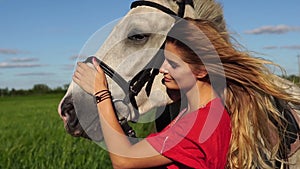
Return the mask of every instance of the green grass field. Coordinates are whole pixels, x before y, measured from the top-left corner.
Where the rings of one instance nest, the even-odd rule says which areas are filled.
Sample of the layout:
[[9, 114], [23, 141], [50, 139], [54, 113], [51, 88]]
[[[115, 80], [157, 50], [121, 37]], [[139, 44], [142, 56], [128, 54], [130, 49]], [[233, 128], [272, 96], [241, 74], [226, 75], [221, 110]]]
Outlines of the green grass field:
[[[49, 169], [66, 168], [94, 169], [104, 168], [102, 169], [112, 168], [109, 158], [108, 153], [95, 143], [91, 141], [80, 138], [76, 138], [72, 137], [65, 132], [62, 121], [57, 112], [57, 107], [63, 95], [58, 95], [48, 94], [50, 95], [28, 96], [6, 97], [0, 98], [0, 169], [20, 169], [24, 168], [33, 169], [41, 169], [45, 168]], [[150, 130], [151, 125], [135, 127], [138, 130], [142, 131]]]
[[[76, 138], [72, 137], [65, 132], [62, 121], [57, 113], [57, 107], [59, 102], [63, 95], [52, 95], [31, 96], [6, 97], [0, 98], [0, 169], [52, 169], [74, 169], [78, 168], [83, 169], [107, 169], [112, 168], [109, 158], [108, 153], [95, 143], [91, 141], [80, 138]], [[134, 125], [139, 137], [145, 137], [153, 127], [153, 124], [148, 125]], [[291, 160], [295, 165], [290, 168], [298, 168], [300, 165], [300, 151]]]

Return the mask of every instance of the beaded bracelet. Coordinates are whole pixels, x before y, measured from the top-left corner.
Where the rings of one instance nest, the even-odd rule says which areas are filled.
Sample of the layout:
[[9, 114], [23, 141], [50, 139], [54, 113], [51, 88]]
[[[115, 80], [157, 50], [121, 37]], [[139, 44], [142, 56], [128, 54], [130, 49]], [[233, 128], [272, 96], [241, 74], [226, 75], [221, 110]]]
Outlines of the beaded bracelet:
[[94, 94], [97, 104], [107, 99], [111, 98], [111, 92], [108, 90], [102, 90], [98, 92], [97, 92]]

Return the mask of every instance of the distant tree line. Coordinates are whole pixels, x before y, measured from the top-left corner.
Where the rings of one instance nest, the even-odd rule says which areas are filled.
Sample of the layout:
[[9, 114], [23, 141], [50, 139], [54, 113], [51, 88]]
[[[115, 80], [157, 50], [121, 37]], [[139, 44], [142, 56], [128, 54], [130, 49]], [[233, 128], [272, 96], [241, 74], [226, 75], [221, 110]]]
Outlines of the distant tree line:
[[66, 84], [61, 87], [51, 88], [45, 84], [35, 84], [32, 89], [26, 89], [28, 90], [22, 89], [17, 89], [11, 88], [13, 89], [4, 88], [0, 88], [0, 97], [7, 96], [20, 96], [25, 95], [42, 94], [59, 93], [65, 93], [70, 85]]
[[299, 87], [300, 85], [300, 77], [296, 75], [291, 75], [287, 76], [281, 76], [284, 78], [298, 85]]
[[[40, 94], [59, 93], [65, 93], [67, 90], [69, 86], [69, 84], [66, 84], [61, 87], [51, 88], [45, 84], [35, 84], [32, 89], [26, 89], [28, 90], [23, 89], [19, 89], [17, 90], [13, 88], [9, 90], [8, 88], [0, 88], [0, 97], [7, 96], [18, 96], [25, 95]], [[290, 75], [286, 76], [280, 76], [294, 83], [300, 87], [300, 77], [296, 75]]]

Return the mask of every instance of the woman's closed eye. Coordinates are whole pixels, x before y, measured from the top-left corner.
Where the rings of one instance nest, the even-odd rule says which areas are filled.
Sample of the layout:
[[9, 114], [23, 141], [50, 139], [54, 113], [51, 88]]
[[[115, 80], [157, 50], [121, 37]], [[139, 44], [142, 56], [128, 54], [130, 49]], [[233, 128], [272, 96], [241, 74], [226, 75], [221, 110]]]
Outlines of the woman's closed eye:
[[177, 63], [170, 60], [167, 60], [169, 64], [173, 69], [178, 67], [179, 65]]

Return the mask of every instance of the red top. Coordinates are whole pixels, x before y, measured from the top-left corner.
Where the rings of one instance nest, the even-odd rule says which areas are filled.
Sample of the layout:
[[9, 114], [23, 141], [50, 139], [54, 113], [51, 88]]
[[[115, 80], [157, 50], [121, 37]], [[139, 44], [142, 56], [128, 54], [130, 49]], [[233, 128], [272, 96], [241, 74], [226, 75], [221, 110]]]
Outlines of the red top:
[[197, 111], [186, 114], [183, 116], [176, 119], [172, 122], [161, 132], [149, 135], [146, 139], [154, 148], [164, 156], [172, 160], [174, 162], [164, 167], [171, 169], [180, 168], [196, 168], [219, 169], [225, 168], [231, 133], [230, 118], [220, 99], [216, 98], [207, 104], [205, 107], [201, 108]]

